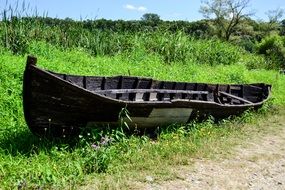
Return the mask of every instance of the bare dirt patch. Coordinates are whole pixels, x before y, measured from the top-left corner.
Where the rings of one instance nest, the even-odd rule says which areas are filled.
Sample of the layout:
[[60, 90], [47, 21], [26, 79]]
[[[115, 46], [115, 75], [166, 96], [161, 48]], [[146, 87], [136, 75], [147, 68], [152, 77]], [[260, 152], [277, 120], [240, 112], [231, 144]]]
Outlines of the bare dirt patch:
[[285, 111], [281, 111], [281, 113], [271, 117], [267, 120], [261, 123], [260, 131], [256, 131], [244, 141], [239, 142], [237, 146], [233, 147], [230, 155], [226, 156], [221, 153], [217, 153], [215, 159], [197, 158], [190, 161], [194, 164], [186, 166], [179, 166], [174, 169], [174, 171], [177, 177], [172, 180], [162, 181], [148, 180], [146, 177], [146, 182], [136, 182], [134, 188], [137, 189], [220, 189], [281, 189], [285, 189]]

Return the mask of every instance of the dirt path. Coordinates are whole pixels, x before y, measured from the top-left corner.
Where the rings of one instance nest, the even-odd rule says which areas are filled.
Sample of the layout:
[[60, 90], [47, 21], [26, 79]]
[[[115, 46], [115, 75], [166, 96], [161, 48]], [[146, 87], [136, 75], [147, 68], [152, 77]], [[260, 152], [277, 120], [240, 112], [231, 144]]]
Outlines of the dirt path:
[[193, 166], [184, 166], [175, 171], [178, 177], [176, 179], [168, 181], [152, 182], [150, 181], [139, 185], [143, 189], [218, 189], [250, 189], [257, 190], [276, 189], [285, 190], [285, 114], [270, 118], [264, 125], [268, 125], [268, 132], [266, 133], [262, 132], [247, 140], [239, 143], [239, 145], [233, 148], [233, 154], [225, 158], [224, 155], [216, 156], [219, 158], [213, 160], [207, 159], [195, 159]]

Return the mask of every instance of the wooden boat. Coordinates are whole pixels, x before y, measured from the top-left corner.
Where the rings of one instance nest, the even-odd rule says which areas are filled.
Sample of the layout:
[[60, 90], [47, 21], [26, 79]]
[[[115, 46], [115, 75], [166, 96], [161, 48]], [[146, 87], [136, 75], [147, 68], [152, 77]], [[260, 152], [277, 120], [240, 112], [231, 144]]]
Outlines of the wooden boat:
[[127, 121], [130, 127], [145, 128], [166, 125], [173, 123], [186, 123], [198, 116], [204, 116], [211, 115], [215, 118], [225, 118], [229, 116], [239, 114], [250, 108], [259, 108], [269, 97], [271, 86], [263, 83], [253, 84], [216, 84], [194, 83], [163, 81], [155, 80], [147, 78], [124, 76], [105, 77], [97, 76], [81, 76], [61, 74], [41, 69], [36, 66], [37, 58], [29, 56], [24, 74], [23, 91], [23, 103], [25, 119], [31, 131], [35, 134], [40, 135], [64, 136], [75, 134], [79, 128], [91, 125], [104, 124], [118, 124], [120, 120], [119, 115], [125, 107], [128, 110], [131, 121]]

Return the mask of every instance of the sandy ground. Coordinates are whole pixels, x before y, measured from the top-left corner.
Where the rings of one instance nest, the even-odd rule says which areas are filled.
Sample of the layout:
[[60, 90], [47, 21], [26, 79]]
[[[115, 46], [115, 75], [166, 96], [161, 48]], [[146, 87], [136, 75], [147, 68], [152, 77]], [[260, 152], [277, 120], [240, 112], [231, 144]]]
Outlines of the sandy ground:
[[241, 142], [238, 146], [233, 147], [233, 154], [226, 156], [222, 155], [216, 159], [197, 159], [193, 160], [194, 164], [190, 166], [177, 167], [180, 168], [174, 172], [179, 176], [173, 180], [155, 182], [150, 176], [146, 176], [146, 182], [138, 184], [139, 189], [148, 189], [152, 190], [159, 189], [190, 189], [212, 189], [216, 190], [227, 189], [233, 189], [272, 190], [285, 190], [285, 116], [280, 116], [273, 118], [265, 123], [270, 128], [276, 128], [266, 133], [256, 134], [256, 136]]

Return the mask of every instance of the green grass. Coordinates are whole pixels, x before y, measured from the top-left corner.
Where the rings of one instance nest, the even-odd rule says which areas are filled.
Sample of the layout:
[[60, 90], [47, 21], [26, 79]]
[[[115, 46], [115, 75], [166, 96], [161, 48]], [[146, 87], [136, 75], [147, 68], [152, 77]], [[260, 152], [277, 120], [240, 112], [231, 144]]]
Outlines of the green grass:
[[53, 22], [47, 18], [32, 17], [21, 18], [21, 15], [12, 15], [13, 10], [0, 11], [3, 16], [5, 12], [12, 11], [11, 16], [4, 17], [0, 23], [0, 27], [4, 29], [0, 31], [0, 45], [10, 50], [13, 54], [22, 55], [31, 52], [30, 45], [31, 39], [48, 43], [63, 49], [72, 48], [79, 48], [89, 53], [94, 56], [111, 56], [124, 54], [126, 56], [134, 53], [136, 60], [145, 59], [141, 56], [148, 54], [154, 54], [159, 57], [162, 61], [168, 64], [180, 62], [181, 63], [195, 62], [196, 63], [214, 65], [236, 63], [242, 60], [248, 68], [266, 68], [272, 65], [268, 59], [267, 62], [264, 58], [248, 54], [245, 50], [216, 39], [208, 40], [198, 40], [181, 31], [173, 32], [158, 30], [152, 32], [148, 31], [142, 32], [114, 32], [84, 27], [84, 22], [74, 22], [73, 24], [63, 21], [59, 24], [50, 24]]
[[[267, 105], [257, 114], [246, 112], [242, 117], [224, 121], [218, 124], [213, 123], [211, 119], [205, 121], [201, 123], [193, 122], [186, 125], [172, 125], [160, 130], [156, 141], [146, 136], [127, 135], [118, 130], [104, 130], [94, 129], [90, 134], [86, 134], [73, 141], [41, 139], [31, 134], [24, 120], [22, 106], [22, 82], [27, 54], [32, 54], [38, 57], [38, 65], [43, 68], [64, 73], [87, 75], [133, 75], [150, 77], [163, 80], [215, 83], [247, 83], [262, 82], [272, 84], [272, 99], [270, 103], [280, 106], [285, 104], [285, 77], [274, 70], [266, 70], [272, 63], [260, 56], [248, 53], [244, 50], [228, 43], [217, 40], [197, 40], [180, 31], [174, 33], [162, 31], [129, 33], [104, 31], [84, 28], [82, 23], [78, 22], [71, 24], [63, 21], [60, 25], [47, 25], [35, 16], [30, 18], [21, 19], [21, 14], [15, 16], [19, 11], [12, 9], [1, 11], [3, 17], [0, 23], [0, 53], [0, 189], [59, 189], [63, 188], [74, 189], [92, 179], [98, 189], [121, 188], [131, 187], [127, 183], [128, 178], [140, 179], [149, 174], [165, 179], [175, 177], [171, 173], [171, 167], [189, 164], [189, 158], [201, 155], [209, 155], [209, 148], [222, 145], [218, 142], [225, 140], [232, 135], [238, 136], [243, 134], [243, 123], [253, 122], [269, 115], [263, 114], [268, 110]], [[226, 145], [221, 150], [228, 150]], [[10, 14], [4, 15], [5, 11]]]
[[[22, 77], [26, 60], [26, 56], [15, 55], [0, 46], [0, 162], [0, 188], [7, 189], [20, 187], [27, 188], [74, 188], [78, 185], [82, 184], [90, 177], [96, 177], [102, 187], [108, 188], [108, 180], [104, 182], [109, 176], [118, 176], [117, 180], [121, 180], [120, 175], [127, 175], [129, 171], [137, 171], [129, 174], [135, 177], [139, 171], [143, 173], [157, 168], [157, 175], [168, 176], [167, 172], [162, 169], [168, 165], [187, 164], [187, 158], [204, 151], [204, 145], [240, 130], [229, 122], [219, 125], [213, 124], [211, 120], [200, 123], [191, 123], [187, 125], [174, 125], [162, 130], [156, 142], [147, 137], [128, 136], [118, 130], [102, 131], [94, 130], [90, 135], [85, 136], [74, 142], [66, 142], [58, 140], [50, 141], [37, 138], [29, 132], [24, 120], [22, 108]], [[152, 77], [157, 79], [166, 80], [220, 83], [238, 83], [263, 82], [272, 84], [272, 104], [277, 105], [283, 105], [285, 101], [285, 77], [272, 70], [258, 69], [253, 70], [248, 67], [252, 60], [258, 60], [263, 58], [249, 54], [244, 54], [233, 55], [235, 58], [226, 58], [226, 64], [210, 64], [210, 60], [218, 62], [229, 53], [226, 49], [233, 52], [239, 52], [238, 48], [230, 45], [221, 43], [213, 47], [211, 41], [193, 41], [196, 53], [182, 62], [165, 63], [164, 59], [158, 52], [150, 53], [139, 46], [133, 51], [120, 53], [113, 56], [93, 56], [84, 49], [77, 48], [62, 50], [62, 48], [50, 45], [44, 42], [31, 42], [28, 47], [28, 52], [38, 57], [38, 65], [43, 68], [63, 73], [90, 75], [128, 75], [129, 71], [133, 75]], [[241, 119], [237, 119], [232, 123], [254, 120], [252, 113], [248, 112]], [[102, 142], [102, 136], [113, 140], [104, 146]], [[100, 145], [99, 149], [94, 149], [93, 145]], [[222, 53], [215, 58], [215, 52]], [[208, 60], [203, 65], [200, 60]], [[200, 51], [197, 44], [202, 47]], [[213, 58], [207, 58], [210, 54]], [[202, 52], [205, 47], [207, 51]], [[222, 47], [223, 51], [219, 51]]]

